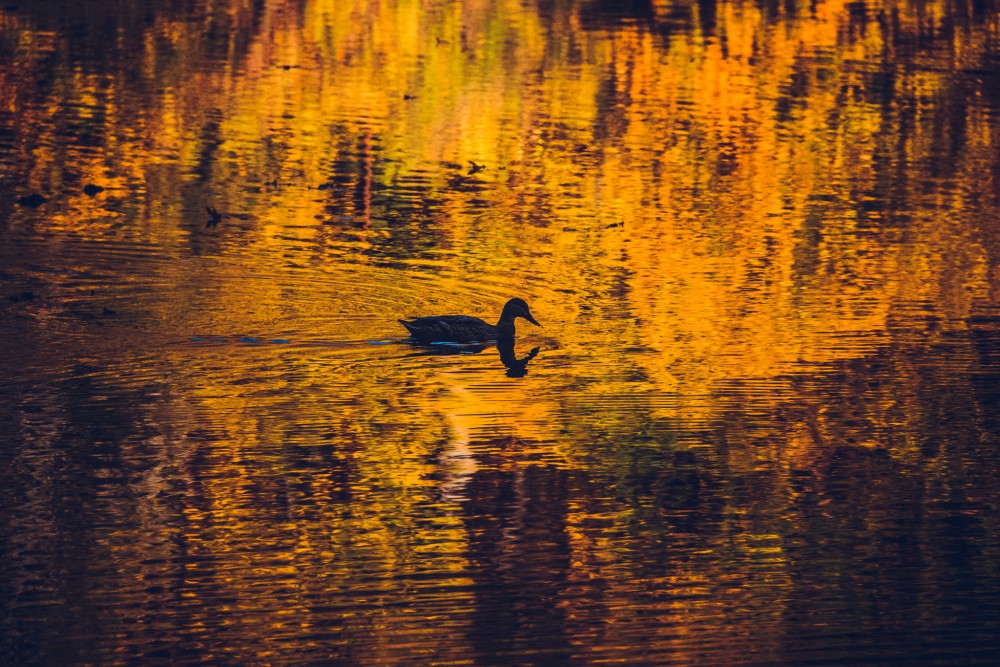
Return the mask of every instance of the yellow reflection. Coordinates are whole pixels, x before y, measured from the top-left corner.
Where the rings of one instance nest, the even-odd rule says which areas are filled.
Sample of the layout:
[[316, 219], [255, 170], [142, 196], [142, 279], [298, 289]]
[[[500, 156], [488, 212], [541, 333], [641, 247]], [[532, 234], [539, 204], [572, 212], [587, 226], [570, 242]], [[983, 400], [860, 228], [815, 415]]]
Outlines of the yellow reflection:
[[[552, 501], [559, 509], [573, 581], [613, 579], [615, 543], [585, 525], [597, 515], [624, 533], [638, 509], [573, 507], [556, 489], [563, 467], [606, 472], [625, 465], [608, 443], [650, 442], [723, 424], [735, 450], [725, 464], [748, 473], [780, 453], [779, 475], [821, 467], [816, 446], [887, 447], [899, 415], [920, 422], [919, 406], [899, 408], [890, 389], [830, 400], [864, 405], [845, 417], [787, 377], [804, 369], [847, 363], [897, 345], [928, 346], [997, 301], [995, 178], [987, 175], [999, 151], [994, 114], [970, 74], [995, 42], [995, 26], [955, 30], [948, 48], [897, 54], [900, 39], [954, 11], [944, 0], [916, 4], [870, 3], [871, 20], [860, 26], [849, 0], [800, 4], [794, 16], [770, 17], [754, 3], [721, 2], [712, 18], [695, 11], [687, 25], [671, 28], [672, 3], [654, 2], [654, 24], [594, 20], [590, 3], [562, 3], [550, 12], [518, 0], [429, 3], [413, 0], [224, 3], [227, 30], [163, 12], [144, 30], [139, 71], [94, 73], [60, 61], [57, 90], [29, 99], [51, 56], [70, 39], [0, 12], [0, 30], [12, 35], [18, 68], [0, 67], [0, 105], [17, 131], [11, 161], [24, 171], [25, 187], [52, 200], [37, 214], [17, 209], [10, 228], [44, 239], [37, 246], [54, 258], [70, 255], [60, 286], [72, 300], [105, 281], [123, 293], [132, 334], [173, 342], [220, 336], [226, 343], [168, 347], [157, 353], [173, 391], [160, 419], [178, 426], [177, 465], [198, 496], [178, 514], [154, 495], [146, 501], [151, 523], [178, 521], [178, 539], [295, 587], [302, 572], [330, 574], [319, 586], [341, 586], [349, 563], [370, 563], [373, 601], [390, 596], [389, 573], [416, 573], [429, 550], [469, 602], [470, 528], [461, 522], [471, 484], [486, 477], [520, 503]], [[500, 304], [513, 295], [526, 297], [544, 328], [522, 330], [517, 354], [541, 348], [522, 379], [508, 377], [495, 349], [447, 358], [370, 342], [404, 336], [395, 318], [455, 311], [495, 319]], [[649, 579], [678, 593], [663, 612], [722, 625], [738, 602], [708, 595], [712, 581], [698, 569], [719, 563], [695, 560]], [[759, 560], [768, 586], [790, 582], [781, 546], [734, 511], [727, 529], [739, 536], [712, 550]], [[236, 609], [310, 615], [307, 590], [279, 603], [240, 595]], [[343, 499], [317, 519], [294, 514], [313, 497], [281, 483], [287, 477], [309, 477], [308, 493]], [[233, 343], [248, 335], [292, 340], [288, 351]], [[219, 573], [219, 586], [248, 591], [245, 571]], [[290, 495], [289, 512], [260, 529], [260, 515]], [[781, 416], [788, 427], [771, 433], [745, 415]], [[400, 611], [386, 611], [385, 626], [419, 633]], [[902, 386], [916, 385], [919, 371], [894, 358]], [[625, 625], [628, 609], [611, 609], [588, 613]], [[528, 487], [540, 467], [555, 481], [543, 492]], [[36, 324], [58, 328], [65, 314], [53, 307]], [[171, 475], [150, 473], [137, 486], [159, 489]], [[227, 215], [216, 229], [205, 226], [206, 205]], [[312, 455], [335, 472], [303, 474]], [[518, 562], [512, 539], [494, 560]], [[254, 551], [264, 535], [282, 558]], [[607, 590], [625, 596], [631, 581], [619, 580]], [[104, 188], [96, 197], [82, 192], [83, 183]], [[371, 653], [392, 663], [390, 647]], [[321, 457], [325, 437], [337, 452]], [[199, 464], [223, 474], [203, 478]], [[770, 623], [780, 606], [756, 618]]]

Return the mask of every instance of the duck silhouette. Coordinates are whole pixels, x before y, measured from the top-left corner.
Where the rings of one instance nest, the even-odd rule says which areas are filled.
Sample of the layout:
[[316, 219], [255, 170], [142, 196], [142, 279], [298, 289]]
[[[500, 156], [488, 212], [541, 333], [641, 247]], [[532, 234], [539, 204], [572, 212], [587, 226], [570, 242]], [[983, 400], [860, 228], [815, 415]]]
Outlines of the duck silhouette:
[[512, 341], [515, 336], [515, 319], [521, 317], [537, 326], [541, 326], [533, 317], [526, 302], [519, 298], [512, 298], [504, 306], [497, 324], [492, 325], [477, 317], [461, 315], [426, 316], [407, 321], [402, 319], [398, 320], [411, 334], [412, 339], [420, 343], [432, 343], [443, 342], [466, 343], [492, 341]]

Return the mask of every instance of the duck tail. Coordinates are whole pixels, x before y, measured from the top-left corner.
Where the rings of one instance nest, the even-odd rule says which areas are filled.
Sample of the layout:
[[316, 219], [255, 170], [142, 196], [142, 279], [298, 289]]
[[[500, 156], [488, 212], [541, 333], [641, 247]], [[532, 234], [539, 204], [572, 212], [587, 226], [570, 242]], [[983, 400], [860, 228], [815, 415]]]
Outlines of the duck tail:
[[408, 331], [412, 335], [416, 333], [416, 327], [412, 324], [404, 320], [400, 319], [397, 321], [402, 324]]

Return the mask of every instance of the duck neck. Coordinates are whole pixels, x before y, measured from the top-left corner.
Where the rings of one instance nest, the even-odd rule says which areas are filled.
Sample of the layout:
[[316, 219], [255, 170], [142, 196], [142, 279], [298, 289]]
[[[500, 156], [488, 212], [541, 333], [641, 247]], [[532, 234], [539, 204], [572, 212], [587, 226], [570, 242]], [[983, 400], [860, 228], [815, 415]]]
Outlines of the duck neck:
[[514, 318], [505, 312], [501, 316], [496, 325], [497, 331], [497, 336], [498, 340], [512, 340], [515, 336], [515, 331]]

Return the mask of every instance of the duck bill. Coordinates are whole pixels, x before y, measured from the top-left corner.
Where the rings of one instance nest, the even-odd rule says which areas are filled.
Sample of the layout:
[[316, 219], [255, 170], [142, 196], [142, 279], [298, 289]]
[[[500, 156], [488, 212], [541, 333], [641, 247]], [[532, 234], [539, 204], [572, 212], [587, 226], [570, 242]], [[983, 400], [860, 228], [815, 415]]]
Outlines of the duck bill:
[[541, 326], [534, 318], [530, 313], [525, 313], [524, 318], [533, 324], [540, 327]]

